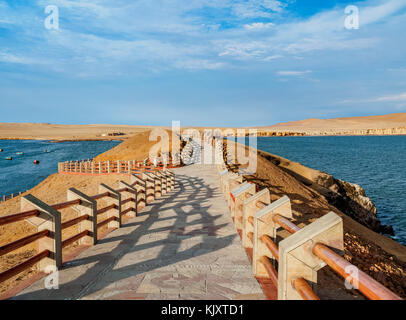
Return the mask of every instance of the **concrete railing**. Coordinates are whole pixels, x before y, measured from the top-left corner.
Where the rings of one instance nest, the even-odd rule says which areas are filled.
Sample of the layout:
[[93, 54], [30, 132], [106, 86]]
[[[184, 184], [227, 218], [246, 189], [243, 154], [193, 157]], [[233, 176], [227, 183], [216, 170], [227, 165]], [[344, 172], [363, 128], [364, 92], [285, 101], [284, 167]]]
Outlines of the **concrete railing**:
[[171, 161], [167, 164], [157, 161], [153, 164], [146, 160], [142, 161], [130, 160], [122, 161], [124, 160], [110, 161], [94, 161], [87, 160], [83, 161], [69, 161], [58, 163], [58, 173], [77, 173], [98, 175], [99, 174], [124, 173], [129, 174], [135, 173], [142, 169], [144, 170], [153, 169], [161, 170], [165, 168], [173, 168], [178, 166], [181, 164], [178, 161], [174, 162]]
[[13, 193], [9, 195], [4, 195], [0, 197], [0, 203], [14, 198], [22, 194], [27, 191], [26, 189], [26, 191], [15, 193]]
[[[73, 188], [67, 189], [67, 202], [50, 205], [29, 194], [21, 198], [21, 212], [0, 217], [0, 226], [11, 224], [20, 221], [26, 221], [36, 228], [36, 232], [23, 238], [0, 246], [0, 257], [30, 244], [36, 243], [37, 249], [36, 255], [21, 263], [7, 270], [0, 273], [0, 283], [37, 264], [40, 272], [51, 272], [63, 266], [62, 255], [64, 248], [74, 243], [86, 245], [97, 245], [99, 229], [105, 225], [109, 229], [121, 228], [123, 221], [123, 217], [135, 217], [139, 210], [155, 199], [168, 192], [174, 190], [175, 182], [175, 175], [170, 170], [154, 170], [154, 172], [138, 172], [130, 176], [130, 184], [120, 180], [119, 189], [116, 190], [104, 184], [99, 185], [99, 194], [91, 196], [83, 193]], [[68, 221], [62, 222], [62, 209], [72, 208], [78, 213], [77, 217]], [[78, 226], [78, 234], [66, 239], [62, 239], [62, 231], [73, 226]], [[105, 207], [98, 208], [98, 201], [104, 199]], [[100, 218], [103, 213], [105, 217], [102, 221]]]
[[[259, 191], [256, 185], [245, 181], [241, 175], [229, 171], [224, 160], [228, 161], [228, 157], [223, 155], [222, 145], [216, 145], [217, 156], [223, 156], [223, 161], [218, 167], [221, 189], [225, 197], [236, 228], [241, 237], [243, 245], [252, 261], [254, 276], [258, 279], [265, 278], [270, 279], [277, 291], [277, 299], [282, 300], [320, 300], [314, 290], [317, 283], [317, 273], [322, 267], [328, 266], [369, 299], [378, 300], [401, 300], [398, 296], [340, 256], [337, 252], [342, 253], [344, 248], [343, 231], [343, 220], [334, 212], [329, 213], [303, 228], [299, 228], [292, 221], [292, 212], [290, 198], [285, 196], [271, 203], [270, 191], [266, 189]], [[277, 231], [281, 228], [289, 232], [290, 236], [280, 240]]]

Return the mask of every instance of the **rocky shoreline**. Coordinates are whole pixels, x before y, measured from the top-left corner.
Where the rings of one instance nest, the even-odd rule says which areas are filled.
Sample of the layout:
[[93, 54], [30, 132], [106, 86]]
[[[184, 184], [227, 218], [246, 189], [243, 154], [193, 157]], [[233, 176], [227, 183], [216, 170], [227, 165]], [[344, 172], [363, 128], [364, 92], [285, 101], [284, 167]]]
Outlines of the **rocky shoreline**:
[[365, 190], [360, 186], [356, 184], [337, 179], [332, 176], [329, 176], [333, 179], [329, 179], [329, 184], [320, 184], [328, 189], [332, 192], [327, 193], [326, 198], [330, 204], [336, 207], [340, 210], [344, 212], [352, 218], [374, 231], [383, 234], [394, 236], [395, 234], [393, 227], [390, 225], [383, 225], [377, 216], [377, 209], [373, 201], [365, 194]]
[[285, 170], [307, 186], [311, 187], [323, 195], [330, 204], [346, 214], [361, 224], [378, 233], [384, 234], [392, 236], [395, 235], [393, 227], [389, 225], [382, 224], [377, 215], [377, 209], [374, 203], [366, 194], [364, 189], [360, 186], [356, 184], [338, 179], [328, 173], [306, 167], [299, 163], [291, 161], [282, 157], [259, 150], [257, 151], [270, 161]]

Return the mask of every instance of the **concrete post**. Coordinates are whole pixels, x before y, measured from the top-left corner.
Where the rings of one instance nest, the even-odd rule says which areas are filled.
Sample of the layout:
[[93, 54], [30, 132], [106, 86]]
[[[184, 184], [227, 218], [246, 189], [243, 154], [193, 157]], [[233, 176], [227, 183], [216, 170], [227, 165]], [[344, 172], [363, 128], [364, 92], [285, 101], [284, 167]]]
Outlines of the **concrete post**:
[[174, 176], [170, 174], [168, 170], [164, 170], [160, 173], [164, 176], [166, 180], [166, 184], [167, 192], [171, 192], [169, 191], [173, 190], [174, 186], [172, 182], [172, 177]]
[[255, 194], [256, 190], [256, 185], [248, 182], [246, 182], [238, 186], [231, 191], [232, 197], [231, 209], [231, 213], [234, 218], [235, 225], [237, 230], [242, 230], [243, 226], [243, 222], [242, 205], [247, 196]]
[[26, 221], [35, 227], [37, 232], [45, 230], [49, 230], [50, 232], [49, 236], [38, 240], [38, 253], [48, 249], [51, 253], [50, 256], [41, 260], [38, 264], [40, 272], [41, 271], [49, 272], [49, 267], [55, 267], [59, 269], [62, 265], [62, 243], [61, 216], [60, 212], [54, 209], [45, 203], [30, 194], [21, 198], [21, 211], [35, 210], [39, 210], [40, 214], [36, 217], [26, 219]]
[[121, 228], [122, 223], [121, 214], [121, 194], [115, 190], [108, 186], [103, 183], [99, 185], [99, 191], [100, 193], [109, 192], [112, 196], [104, 199], [108, 199], [107, 202], [107, 206], [113, 204], [113, 203], [117, 205], [117, 208], [107, 211], [108, 215], [108, 218], [114, 216], [117, 218], [116, 221], [112, 221], [108, 223], [108, 228]]
[[120, 169], [122, 169], [120, 167], [121, 163], [118, 159], [117, 161], [117, 173], [120, 173]]
[[[138, 197], [138, 193], [137, 188], [130, 185], [123, 181], [119, 181], [119, 188], [126, 188], [129, 190], [123, 193], [127, 195], [126, 199], [128, 198], [133, 198], [136, 200], [132, 203], [130, 202], [123, 205], [122, 210], [122, 212], [130, 208], [134, 209], [126, 214], [127, 217], [136, 217], [138, 211], [137, 209]], [[125, 200], [125, 199], [122, 199], [122, 201]]]
[[301, 296], [297, 293], [293, 286], [293, 281], [297, 278], [303, 278], [309, 282], [314, 286], [317, 282], [317, 271], [326, 265], [323, 261], [313, 254], [312, 250], [315, 244], [321, 243], [329, 247], [339, 250], [343, 250], [344, 246], [343, 235], [343, 221], [336, 213], [330, 212], [309, 225], [283, 240], [279, 244], [278, 292], [278, 300], [302, 300]]
[[[162, 195], [161, 192], [161, 190], [160, 179], [153, 174], [154, 173], [143, 173], [143, 179], [147, 178], [147, 190], [148, 188], [148, 181], [149, 181], [153, 184], [154, 192], [154, 200], [158, 198]], [[148, 203], [148, 199], [147, 197], [147, 201]]]
[[168, 191], [167, 181], [167, 177], [161, 172], [163, 171], [157, 171], [156, 174], [160, 179], [161, 183], [161, 191], [162, 195], [166, 194]]
[[168, 170], [164, 170], [165, 174], [169, 177], [170, 185], [170, 190], [174, 190], [175, 186], [175, 175], [172, 171]]
[[128, 174], [132, 173], [131, 172], [131, 165], [129, 160], [127, 164], [128, 168]]
[[254, 234], [253, 257], [253, 269], [255, 277], [267, 277], [268, 273], [262, 263], [259, 261], [262, 256], [269, 256], [275, 264], [275, 260], [264, 243], [262, 243], [261, 238], [263, 235], [267, 235], [275, 241], [276, 236], [276, 232], [279, 227], [273, 220], [273, 215], [278, 214], [287, 218], [292, 218], [292, 214], [290, 200], [287, 196], [286, 195], [257, 212], [254, 216]]
[[250, 232], [254, 233], [254, 226], [248, 221], [249, 217], [254, 217], [255, 213], [260, 210], [256, 205], [257, 202], [260, 201], [268, 205], [271, 203], [270, 198], [270, 194], [269, 189], [263, 189], [263, 190], [244, 200], [243, 199], [242, 206], [243, 223], [242, 230], [242, 243], [245, 248], [253, 248], [253, 243], [248, 236]]
[[231, 195], [231, 190], [243, 183], [243, 177], [238, 175], [239, 174], [232, 173], [228, 173], [228, 174], [223, 181], [224, 181], [224, 192], [226, 200], [227, 200], [228, 208], [231, 209], [232, 198]]
[[107, 173], [110, 173], [110, 161], [107, 161]]
[[140, 205], [141, 203], [144, 208], [146, 205], [146, 189], [147, 191], [146, 181], [143, 180], [134, 174], [133, 173], [130, 177], [130, 185], [137, 189], [138, 194], [137, 206], [137, 211], [138, 213], [138, 208]]
[[91, 245], [95, 245], [97, 242], [97, 202], [93, 199], [74, 188], [70, 188], [67, 192], [67, 200], [69, 201], [79, 199], [81, 200], [81, 204], [73, 206], [72, 205], [72, 209], [78, 212], [78, 216], [82, 216], [86, 214], [90, 217], [89, 218], [79, 223], [79, 233], [83, 231], [88, 230], [89, 232], [88, 236], [81, 238], [79, 241], [80, 244]]

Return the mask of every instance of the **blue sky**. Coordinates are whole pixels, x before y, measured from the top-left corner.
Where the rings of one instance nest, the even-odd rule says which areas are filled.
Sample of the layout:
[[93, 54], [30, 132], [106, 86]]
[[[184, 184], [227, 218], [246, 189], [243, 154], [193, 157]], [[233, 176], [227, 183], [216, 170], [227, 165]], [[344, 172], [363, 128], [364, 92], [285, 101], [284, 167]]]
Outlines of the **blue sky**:
[[[34, 1], [0, 0], [0, 122], [44, 122], [68, 124], [102, 123], [148, 125], [170, 125], [172, 120], [180, 120], [182, 125], [223, 126], [255, 126], [314, 117], [325, 118], [406, 112], [406, 0], [329, 1], [325, 0], [123, 0], [40, 0]], [[347, 5], [356, 5], [360, 12], [360, 29], [348, 31], [344, 26], [346, 15], [344, 10]], [[44, 11], [47, 5], [56, 5], [59, 9], [59, 30], [47, 30], [43, 22], [47, 16]]]

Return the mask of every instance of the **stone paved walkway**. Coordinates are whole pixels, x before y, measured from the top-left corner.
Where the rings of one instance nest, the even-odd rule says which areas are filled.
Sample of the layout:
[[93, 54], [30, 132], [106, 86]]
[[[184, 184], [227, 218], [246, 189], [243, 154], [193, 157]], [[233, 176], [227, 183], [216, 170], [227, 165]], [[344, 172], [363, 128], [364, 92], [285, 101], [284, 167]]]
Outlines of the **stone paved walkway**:
[[265, 298], [259, 285], [252, 274], [250, 262], [243, 248], [230, 216], [223, 196], [220, 192], [218, 175], [214, 166], [205, 166], [193, 165], [174, 170], [176, 177], [176, 186], [175, 190], [150, 204], [135, 218], [126, 221], [122, 228], [111, 232], [95, 246], [91, 247], [66, 264], [59, 273], [59, 290], [48, 290], [44, 288], [44, 279], [40, 280], [18, 294], [14, 299], [261, 299]]

